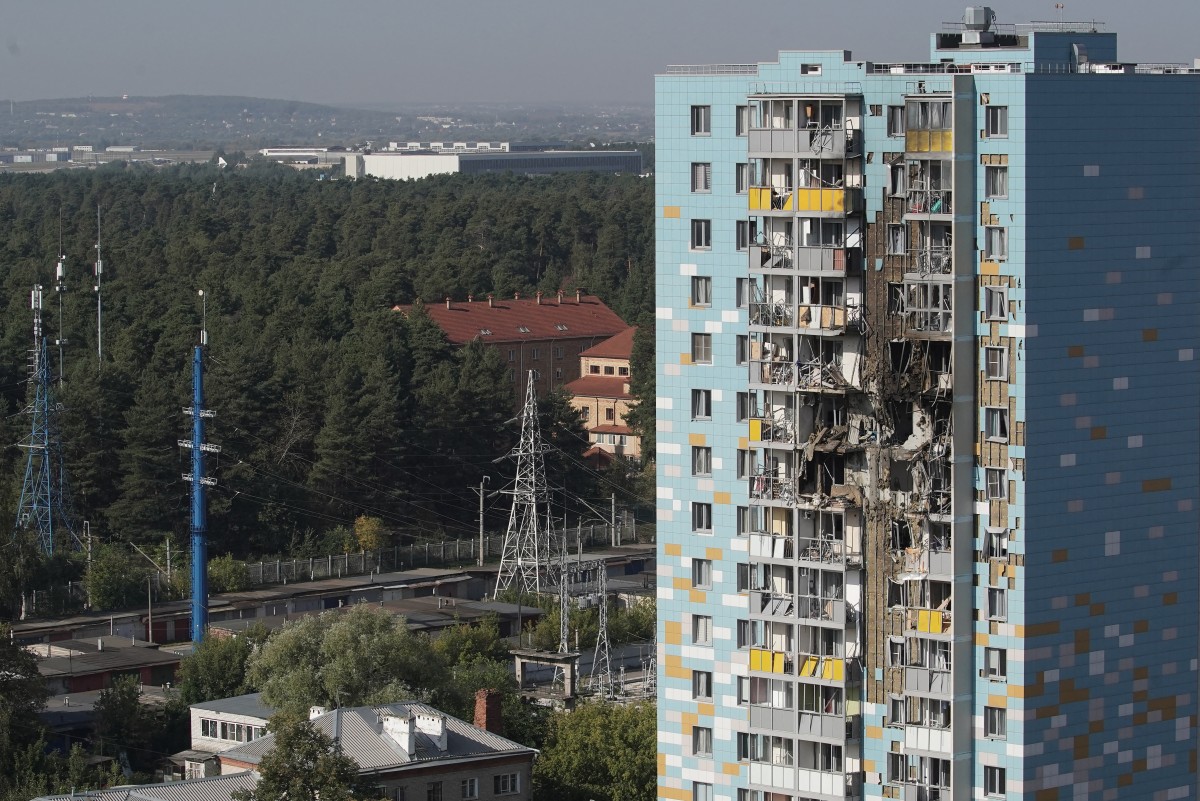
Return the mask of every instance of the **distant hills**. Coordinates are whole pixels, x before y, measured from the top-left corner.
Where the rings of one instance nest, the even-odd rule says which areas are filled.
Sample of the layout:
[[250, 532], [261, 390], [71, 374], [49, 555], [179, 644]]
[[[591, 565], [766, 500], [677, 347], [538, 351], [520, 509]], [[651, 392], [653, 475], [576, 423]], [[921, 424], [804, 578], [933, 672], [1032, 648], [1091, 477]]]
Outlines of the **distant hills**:
[[514, 104], [401, 105], [394, 110], [342, 108], [306, 102], [231, 96], [174, 95], [155, 97], [97, 97], [0, 102], [0, 147], [30, 148], [81, 145], [137, 145], [148, 148], [251, 150], [273, 145], [299, 144], [362, 145], [369, 142], [378, 147], [390, 141], [470, 140], [545, 141], [606, 144], [616, 141], [650, 141], [653, 136], [653, 112], [650, 106], [577, 106]]

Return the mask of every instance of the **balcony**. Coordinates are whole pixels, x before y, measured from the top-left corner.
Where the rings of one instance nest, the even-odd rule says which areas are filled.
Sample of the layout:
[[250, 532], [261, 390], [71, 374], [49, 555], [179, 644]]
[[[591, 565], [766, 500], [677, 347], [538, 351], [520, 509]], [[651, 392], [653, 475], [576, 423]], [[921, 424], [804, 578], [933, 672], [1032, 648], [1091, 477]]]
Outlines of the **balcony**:
[[751, 129], [748, 133], [748, 151], [753, 154], [770, 155], [796, 155], [819, 158], [843, 158], [847, 153], [856, 155], [861, 145], [861, 137], [858, 131], [837, 126], [819, 126], [815, 125], [801, 128], [773, 129]]
[[757, 533], [752, 533], [749, 538], [749, 552], [751, 557], [781, 559], [792, 559], [794, 552], [793, 539], [789, 536], [783, 535], [775, 536]]
[[837, 624], [846, 624], [846, 606], [845, 601], [838, 598], [802, 595], [796, 598], [796, 616], [799, 618]]
[[938, 635], [949, 633], [951, 618], [950, 611], [941, 609], [922, 609], [910, 608], [905, 610], [905, 631]]
[[771, 617], [779, 617], [792, 618], [795, 608], [795, 601], [791, 591], [782, 592], [774, 590], [752, 590], [750, 594], [750, 613]]
[[860, 548], [848, 547], [844, 540], [826, 536], [820, 536], [815, 538], [801, 538], [798, 543], [799, 549], [799, 559], [803, 561], [834, 565], [861, 565], [863, 556]]
[[795, 480], [791, 477], [780, 477], [772, 475], [760, 474], [751, 477], [749, 483], [749, 495], [752, 500], [779, 501], [790, 504], [795, 501], [796, 493]]
[[905, 151], [909, 153], [953, 153], [953, 130], [910, 130], [905, 133]]
[[790, 299], [784, 302], [753, 302], [749, 304], [749, 324], [754, 326], [773, 327], [793, 327], [796, 319], [795, 311]]
[[762, 244], [754, 245], [749, 248], [750, 254], [750, 271], [763, 270], [767, 271], [781, 269], [789, 270], [794, 268], [793, 249], [790, 244], [782, 243], [774, 245]]
[[919, 666], [906, 666], [904, 670], [904, 686], [906, 691], [944, 695], [948, 695], [952, 690], [951, 674], [949, 670], [936, 669]]
[[953, 193], [948, 189], [923, 189], [913, 188], [908, 191], [905, 206], [905, 215], [953, 215], [952, 201]]
[[842, 657], [810, 655], [800, 655], [799, 660], [799, 677], [834, 682], [843, 682], [846, 676], [845, 661]]
[[777, 674], [790, 675], [794, 668], [794, 662], [792, 654], [788, 652], [757, 648], [751, 648], [749, 655], [749, 669], [754, 671], [767, 672]]
[[796, 269], [807, 272], [844, 272], [857, 273], [860, 252], [858, 248], [849, 248], [838, 246], [802, 246], [797, 249], [795, 264]]
[[906, 272], [913, 273], [923, 276], [932, 275], [950, 275], [953, 271], [952, 247], [948, 246], [932, 246], [924, 249], [910, 251], [910, 266]]
[[759, 418], [749, 420], [748, 438], [750, 442], [772, 442], [784, 444], [795, 444], [796, 432], [792, 412], [786, 408], [767, 409], [767, 414]]
[[858, 207], [859, 191], [855, 189], [837, 188], [815, 188], [763, 187], [759, 186], [749, 188], [749, 209], [753, 211], [775, 211], [841, 214], [856, 211]]

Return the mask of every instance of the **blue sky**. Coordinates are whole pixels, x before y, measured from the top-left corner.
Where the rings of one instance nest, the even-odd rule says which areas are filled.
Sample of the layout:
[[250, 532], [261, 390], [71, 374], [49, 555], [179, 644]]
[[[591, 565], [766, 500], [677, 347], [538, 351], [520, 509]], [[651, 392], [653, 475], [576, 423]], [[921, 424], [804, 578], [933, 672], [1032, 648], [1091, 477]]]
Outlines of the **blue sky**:
[[[653, 74], [674, 63], [743, 63], [773, 59], [778, 49], [851, 49], [858, 57], [877, 61], [926, 59], [929, 33], [961, 17], [966, 3], [941, 0], [757, 0], [748, 3], [729, 0], [460, 0], [454, 4], [405, 0], [204, 0], [188, 3], [171, 0], [20, 0], [5, 7], [0, 38], [0, 100], [96, 95], [233, 94], [353, 105], [435, 101], [520, 103], [545, 102], [651, 102]], [[1190, 63], [1200, 55], [1200, 2], [1192, 0], [1066, 2], [1064, 20], [1099, 20], [1121, 34], [1123, 60]], [[1058, 19], [1054, 2], [1014, 0], [993, 6], [1001, 23]]]

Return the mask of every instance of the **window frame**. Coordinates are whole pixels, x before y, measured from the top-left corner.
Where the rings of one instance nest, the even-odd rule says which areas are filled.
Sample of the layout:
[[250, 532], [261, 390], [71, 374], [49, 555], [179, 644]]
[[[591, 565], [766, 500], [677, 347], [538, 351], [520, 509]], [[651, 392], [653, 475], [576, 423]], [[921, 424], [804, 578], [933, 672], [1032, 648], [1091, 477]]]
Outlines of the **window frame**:
[[690, 302], [691, 306], [699, 308], [707, 308], [712, 306], [712, 277], [699, 275], [691, 277], [691, 291]]
[[1006, 443], [1010, 441], [1009, 409], [1002, 407], [990, 407], [984, 407], [984, 434], [985, 440], [991, 442]]
[[712, 617], [707, 615], [700, 615], [692, 614], [692, 645], [708, 646], [712, 646]]
[[692, 756], [702, 758], [711, 758], [713, 754], [713, 729], [710, 727], [698, 726], [692, 726]]
[[692, 786], [692, 801], [713, 801], [713, 785], [710, 783], [693, 781]]
[[886, 226], [886, 249], [887, 255], [905, 255], [907, 252], [907, 226], [903, 224], [889, 223]]
[[707, 701], [713, 699], [713, 671], [692, 670], [692, 698], [695, 700], [702, 700]]
[[985, 797], [992, 798], [1003, 798], [1006, 794], [1006, 769], [998, 766], [984, 765], [984, 791]]
[[691, 219], [690, 251], [708, 251], [712, 249], [712, 220], [707, 218]]
[[984, 316], [987, 321], [1008, 321], [1008, 286], [984, 286]]
[[711, 590], [713, 585], [713, 564], [711, 560], [707, 559], [691, 559], [692, 589]]
[[[994, 500], [1008, 500], [1008, 492], [1006, 471], [1002, 468], [985, 467], [985, 499], [989, 501]], [[994, 481], [997, 482], [994, 487]]]
[[735, 349], [734, 362], [736, 366], [743, 366], [748, 364], [749, 348], [749, 335], [735, 335]]
[[985, 165], [984, 177], [985, 197], [992, 199], [1006, 199], [1009, 195], [1009, 169], [1007, 165]]
[[[984, 647], [984, 677], [989, 680], [994, 681], [1007, 681], [1007, 658], [1006, 649], [1000, 648]], [[996, 664], [995, 671], [992, 666], [993, 656], [995, 656]]]
[[705, 333], [696, 332], [692, 334], [692, 353], [691, 351], [692, 364], [697, 365], [710, 365], [713, 363], [712, 342], [712, 333]]
[[692, 476], [701, 477], [712, 477], [712, 450], [711, 446], [691, 446], [691, 458]]
[[735, 194], [747, 194], [749, 186], [749, 164], [745, 162], [739, 162], [735, 164]]
[[443, 801], [443, 781], [433, 781], [426, 784], [426, 797], [427, 801]]
[[995, 261], [1004, 261], [1008, 259], [1009, 250], [1008, 229], [1004, 226], [993, 226], [989, 225], [984, 227], [984, 250], [985, 258]]
[[750, 108], [748, 104], [745, 105], [735, 105], [735, 136], [743, 137], [748, 135], [748, 131], [750, 126]]
[[479, 784], [477, 776], [461, 780], [460, 787], [461, 798], [465, 801], [472, 801], [479, 798]]
[[1005, 105], [986, 105], [985, 110], [985, 138], [1009, 138], [1009, 107]]
[[1007, 620], [1008, 599], [1006, 588], [987, 587], [986, 590], [986, 609], [989, 620], [1002, 622]]
[[712, 162], [691, 162], [691, 193], [712, 193]]
[[706, 105], [698, 104], [690, 106], [690, 130], [692, 136], [711, 136], [711, 117], [712, 105]]
[[712, 419], [712, 389], [692, 389], [692, 420], [696, 421]]
[[906, 132], [905, 117], [905, 105], [888, 105], [886, 108], [886, 120], [887, 136], [892, 137], [900, 137], [904, 136]]
[[713, 509], [713, 504], [704, 502], [692, 502], [691, 507], [692, 534], [707, 535], [711, 536], [713, 532], [713, 521], [712, 517]]
[[520, 780], [521, 776], [520, 772], [510, 772], [512, 773], [495, 774], [493, 778], [494, 795], [510, 795], [520, 793]]
[[984, 731], [986, 739], [1001, 740], [1007, 740], [1007, 720], [1005, 708], [984, 706]]
[[[1008, 348], [1003, 346], [984, 346], [984, 370], [985, 380], [1009, 381]], [[993, 372], [992, 354], [998, 356], [997, 371]]]

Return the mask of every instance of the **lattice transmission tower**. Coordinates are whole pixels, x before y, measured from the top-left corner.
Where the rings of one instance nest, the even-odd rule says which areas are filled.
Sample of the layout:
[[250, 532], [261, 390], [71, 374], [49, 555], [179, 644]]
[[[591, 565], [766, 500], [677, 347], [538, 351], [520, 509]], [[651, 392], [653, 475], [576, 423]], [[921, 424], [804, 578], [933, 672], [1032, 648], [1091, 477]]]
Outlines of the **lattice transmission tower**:
[[619, 694], [620, 684], [612, 669], [611, 654], [608, 626], [607, 571], [603, 561], [596, 561], [598, 598], [598, 627], [596, 647], [594, 652], [592, 669], [589, 678], [589, 689], [605, 698], [614, 698]]
[[[549, 565], [554, 556], [548, 546], [550, 539], [548, 530], [543, 532], [539, 506], [548, 504], [548, 494], [545, 477], [544, 454], [549, 448], [541, 439], [533, 374], [530, 370], [527, 385], [526, 398], [521, 417], [521, 436], [519, 445], [510, 452], [509, 456], [517, 460], [517, 472], [513, 488], [505, 492], [513, 496], [509, 522], [505, 537], [496, 587], [497, 594], [505, 590], [514, 589], [521, 594], [529, 593], [540, 594], [543, 569]], [[544, 525], [549, 528], [548, 518]]]
[[[27, 463], [13, 532], [31, 531], [35, 533], [44, 552], [51, 555], [57, 548], [80, 548], [81, 544], [75, 532], [69, 493], [69, 482], [64, 462], [58, 418], [61, 407], [55, 399], [53, 391], [53, 375], [49, 355], [49, 344], [43, 329], [43, 287], [35, 284], [31, 293], [31, 306], [33, 321], [33, 346], [30, 353], [29, 403], [23, 411], [30, 416], [30, 434], [17, 444], [27, 452]], [[65, 291], [65, 258], [60, 256], [56, 268], [56, 291], [60, 294]], [[67, 344], [60, 331], [57, 341], [61, 361], [62, 346]]]

